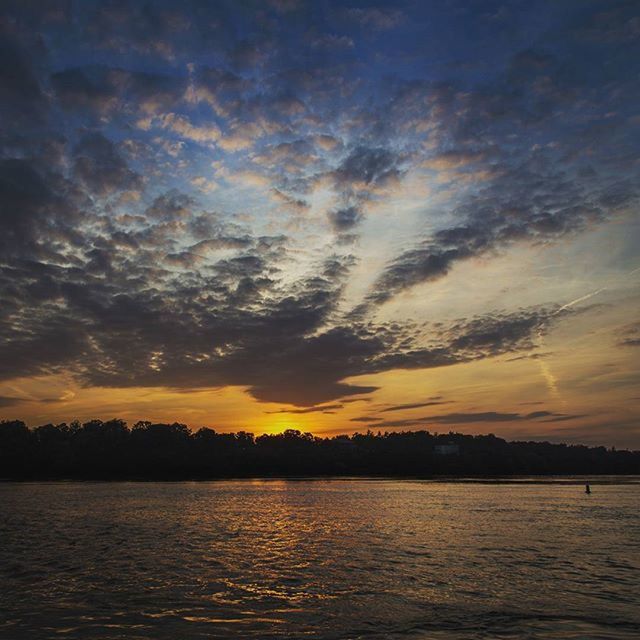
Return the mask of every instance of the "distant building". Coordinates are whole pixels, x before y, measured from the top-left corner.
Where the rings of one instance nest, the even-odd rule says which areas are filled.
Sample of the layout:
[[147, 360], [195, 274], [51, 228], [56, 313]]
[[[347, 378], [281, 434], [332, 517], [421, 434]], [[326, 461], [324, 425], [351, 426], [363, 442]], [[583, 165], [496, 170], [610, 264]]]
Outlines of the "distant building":
[[452, 443], [443, 444], [435, 445], [434, 450], [435, 454], [444, 456], [451, 455], [459, 455], [460, 451], [459, 445]]

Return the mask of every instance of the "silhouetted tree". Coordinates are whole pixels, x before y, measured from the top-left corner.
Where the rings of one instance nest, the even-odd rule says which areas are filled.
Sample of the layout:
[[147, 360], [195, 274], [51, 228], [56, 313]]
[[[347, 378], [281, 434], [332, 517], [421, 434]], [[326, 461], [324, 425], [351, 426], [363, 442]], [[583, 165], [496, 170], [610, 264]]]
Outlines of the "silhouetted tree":
[[[43, 425], [30, 430], [22, 421], [0, 421], [0, 477], [8, 479], [53, 478], [122, 478], [161, 479], [269, 476], [353, 475], [406, 477], [535, 475], [540, 474], [640, 474], [640, 452], [544, 442], [508, 442], [493, 435], [433, 434], [427, 431], [360, 433], [323, 438], [291, 428], [279, 434], [266, 434], [255, 438], [251, 432], [219, 433], [208, 427], [192, 433], [183, 423], [159, 424], [138, 421], [131, 430], [123, 420], [113, 419], [105, 422], [99, 420]], [[452, 455], [440, 455], [442, 443]]]

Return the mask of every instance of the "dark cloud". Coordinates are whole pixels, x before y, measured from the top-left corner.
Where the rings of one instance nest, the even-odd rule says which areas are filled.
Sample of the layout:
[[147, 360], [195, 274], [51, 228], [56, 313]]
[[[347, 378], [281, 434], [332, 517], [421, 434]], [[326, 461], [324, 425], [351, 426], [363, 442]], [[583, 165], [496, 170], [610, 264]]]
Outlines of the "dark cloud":
[[16, 397], [8, 396], [0, 396], [0, 408], [4, 408], [14, 406], [24, 401], [24, 399]]
[[418, 403], [411, 403], [391, 406], [380, 410], [380, 413], [385, 413], [412, 409], [445, 404], [450, 404], [452, 401], [436, 400], [429, 401]]
[[194, 198], [175, 189], [170, 191], [157, 197], [149, 207], [145, 210], [145, 215], [153, 219], [157, 219], [163, 221], [170, 221], [189, 217], [196, 203]]
[[0, 27], [0, 84], [3, 96], [0, 102], [0, 113], [14, 122], [22, 122], [34, 119], [41, 120], [45, 115], [48, 103], [32, 58], [26, 47], [4, 30], [5, 22]]
[[552, 313], [539, 310], [508, 315], [480, 318], [467, 322], [457, 323], [441, 333], [439, 345], [428, 349], [420, 348], [412, 344], [405, 346], [412, 330], [384, 327], [336, 329], [315, 338], [308, 339], [295, 350], [272, 355], [274, 396], [262, 388], [254, 389], [253, 394], [262, 399], [278, 400], [285, 389], [295, 404], [314, 404], [335, 398], [375, 390], [342, 387], [333, 383], [346, 377], [380, 372], [395, 369], [407, 369], [428, 368], [469, 361], [530, 347], [533, 337], [547, 326]]
[[112, 142], [100, 133], [92, 133], [85, 135], [74, 148], [74, 175], [86, 188], [99, 196], [107, 196], [117, 191], [141, 188], [142, 182], [141, 177], [130, 169]]
[[627, 347], [635, 347], [640, 346], [640, 324], [630, 324], [623, 328], [620, 332], [621, 338], [618, 343], [620, 346]]
[[146, 113], [157, 113], [174, 109], [184, 99], [188, 86], [188, 80], [184, 76], [137, 71], [115, 69], [110, 72], [110, 77], [113, 84], [130, 106], [139, 108]]
[[492, 424], [506, 422], [537, 420], [541, 418], [549, 418], [542, 422], [561, 422], [586, 417], [586, 414], [574, 415], [567, 415], [544, 411], [533, 412], [528, 414], [510, 413], [491, 411], [485, 412], [453, 413], [432, 416], [425, 416], [418, 418], [403, 420], [378, 422], [375, 426], [380, 427], [402, 427], [433, 424], [441, 425], [459, 425], [481, 423], [487, 423]]
[[54, 196], [46, 180], [30, 162], [20, 159], [3, 160], [0, 166], [0, 224], [2, 228], [2, 238], [0, 242], [5, 252], [35, 241], [37, 225], [45, 223], [48, 209]]
[[459, 260], [473, 255], [469, 248], [463, 246], [450, 248], [444, 248], [428, 244], [426, 246], [417, 248], [403, 253], [392, 262], [378, 279], [368, 297], [369, 301], [379, 304], [387, 301], [397, 293], [413, 286], [419, 283], [432, 281], [443, 277], [448, 273], [453, 263]]
[[[367, 360], [375, 356], [383, 349], [383, 345], [374, 337], [365, 332], [359, 332], [345, 328], [331, 329], [317, 336], [295, 341], [286, 339], [277, 346], [277, 350], [270, 353], [264, 370], [260, 372], [261, 380], [250, 389], [253, 396], [264, 401], [286, 401], [292, 404], [308, 406], [323, 403], [333, 399], [375, 391], [377, 387], [348, 384], [339, 381], [343, 378], [361, 373]], [[342, 371], [342, 375], [336, 376], [337, 368]]]
[[72, 109], [89, 115], [103, 117], [107, 114], [112, 115], [120, 111], [137, 113], [141, 115], [157, 114], [175, 109], [184, 98], [187, 87], [187, 78], [142, 71], [133, 71], [117, 67], [109, 67], [102, 65], [66, 68], [51, 75], [50, 81], [60, 104], [66, 109]]
[[477, 317], [452, 324], [444, 331], [444, 335], [448, 337], [450, 347], [459, 353], [482, 354], [487, 357], [515, 350], [529, 350], [535, 347], [534, 340], [540, 333], [544, 333], [554, 314], [554, 310], [542, 309], [536, 310], [527, 310], [509, 314], [496, 314]]
[[589, 417], [589, 414], [577, 414], [571, 415], [555, 414], [551, 414], [551, 416], [543, 422], [563, 422], [581, 418]]
[[529, 419], [533, 419], [553, 416], [554, 414], [547, 411], [542, 410], [538, 411], [537, 411], [526, 414], [525, 418]]
[[[176, 45], [174, 38], [188, 35], [190, 23], [188, 13], [177, 11], [153, 4], [124, 2], [120, 0], [104, 3], [100, 3], [89, 11], [87, 28], [88, 34], [97, 47], [107, 49], [120, 54], [129, 54], [138, 53], [168, 59], [173, 57]], [[195, 3], [184, 3], [186, 8]]]
[[426, 419], [439, 424], [460, 424], [480, 422], [496, 422], [511, 421], [525, 418], [518, 413], [505, 413], [489, 411], [491, 412], [467, 413], [454, 413], [437, 416], [433, 416]]
[[51, 75], [51, 84], [62, 106], [66, 108], [87, 109], [98, 113], [105, 112], [116, 106], [116, 96], [112, 85], [105, 76], [104, 68], [73, 68], [60, 71]]
[[45, 153], [40, 159], [24, 158], [11, 158], [0, 161], [0, 254], [29, 256], [35, 259], [61, 259], [56, 250], [59, 245], [65, 241], [75, 244], [82, 241], [74, 227], [83, 217], [82, 206], [87, 202], [80, 190], [47, 165], [50, 158]]
[[343, 205], [326, 213], [329, 221], [335, 231], [340, 234], [338, 239], [344, 244], [350, 244], [357, 236], [347, 233], [362, 221], [364, 217], [362, 207], [371, 197], [371, 190], [377, 187], [382, 187], [400, 179], [403, 173], [400, 167], [402, 160], [400, 156], [386, 148], [358, 146], [342, 159], [337, 167], [329, 173], [342, 200]]
[[328, 213], [329, 221], [336, 232], [341, 232], [350, 230], [358, 224], [362, 218], [362, 214], [356, 206], [355, 206], [335, 210]]
[[222, 235], [217, 237], [209, 238], [202, 240], [188, 248], [190, 252], [205, 252], [210, 250], [227, 249], [241, 249], [246, 248], [252, 244], [253, 239], [247, 236], [236, 236]]
[[[535, 360], [548, 357], [552, 354], [549, 352], [537, 352], [535, 353], [525, 354], [513, 357], [508, 359], [509, 362], [525, 360]], [[530, 404], [535, 404], [534, 402]], [[522, 403], [525, 404], [527, 403]]]
[[[0, 346], [0, 380], [4, 380], [32, 375], [61, 371], [66, 364], [80, 359], [85, 352], [87, 336], [79, 322], [61, 318], [49, 319], [45, 317], [18, 331], [7, 332], [8, 327], [3, 323]], [[54, 305], [43, 305], [42, 312], [53, 311]]]
[[[255, 253], [266, 239], [233, 239], [228, 247], [240, 254], [210, 264], [200, 271], [164, 272], [152, 262], [146, 265], [146, 250], [131, 249], [138, 253], [136, 262], [125, 254], [95, 247], [86, 251], [83, 268], [66, 267], [38, 275], [42, 288], [32, 290], [32, 301], [25, 297], [24, 274], [21, 306], [33, 309], [24, 319], [24, 339], [13, 333], [9, 323], [3, 330], [9, 339], [0, 354], [7, 365], [4, 376], [53, 370], [63, 365], [71, 366], [85, 384], [104, 386], [166, 386], [179, 389], [235, 385], [247, 387], [256, 399], [330, 410], [336, 406], [324, 404], [338, 398], [371, 393], [376, 387], [345, 383], [346, 378], [398, 368], [425, 368], [463, 362], [529, 347], [533, 336], [544, 330], [553, 316], [552, 311], [539, 309], [460, 321], [433, 334], [434, 345], [426, 349], [416, 344], [412, 325], [334, 324], [334, 315], [352, 259], [335, 256], [325, 262], [318, 274], [283, 288], [278, 282], [276, 266], [280, 252]], [[43, 297], [58, 301], [44, 306]], [[212, 239], [215, 248], [225, 237]], [[70, 313], [75, 319], [71, 326], [67, 319]]]
[[374, 148], [359, 146], [352, 150], [333, 173], [336, 183], [341, 187], [351, 187], [361, 184], [368, 185], [383, 184], [400, 176], [399, 159], [393, 152], [384, 148]]
[[264, 413], [271, 414], [281, 414], [285, 413], [298, 414], [303, 414], [319, 412], [326, 413], [334, 413], [333, 409], [334, 410], [343, 408], [344, 405], [341, 403], [336, 403], [332, 404], [328, 404], [310, 407], [299, 409], [282, 409], [274, 411], [268, 411]]
[[46, 397], [38, 399], [37, 402], [44, 404], [51, 404], [56, 403], [63, 402], [67, 399], [69, 399], [63, 394], [58, 396]]
[[288, 194], [278, 189], [274, 188], [272, 192], [278, 201], [279, 200], [286, 208], [298, 213], [303, 213], [309, 209], [310, 207], [309, 203], [302, 199]]

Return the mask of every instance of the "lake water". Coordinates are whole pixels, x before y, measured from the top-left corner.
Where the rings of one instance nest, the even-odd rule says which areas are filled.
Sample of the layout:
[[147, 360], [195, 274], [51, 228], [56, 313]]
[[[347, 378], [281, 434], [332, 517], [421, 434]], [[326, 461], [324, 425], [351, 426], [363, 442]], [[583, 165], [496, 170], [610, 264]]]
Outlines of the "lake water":
[[353, 639], [357, 638], [464, 639], [482, 638], [601, 639], [640, 638], [640, 483], [594, 484], [592, 496], [585, 495], [583, 486], [561, 482], [502, 484], [359, 480], [233, 481], [198, 483], [0, 483], [0, 638], [10, 640], [50, 638], [116, 639], [267, 638]]

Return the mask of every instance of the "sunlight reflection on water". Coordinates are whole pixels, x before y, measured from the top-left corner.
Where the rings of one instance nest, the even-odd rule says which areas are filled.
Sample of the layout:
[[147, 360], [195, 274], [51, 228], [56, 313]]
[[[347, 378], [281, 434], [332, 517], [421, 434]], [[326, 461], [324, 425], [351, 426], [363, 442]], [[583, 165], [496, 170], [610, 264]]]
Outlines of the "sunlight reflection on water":
[[640, 638], [640, 484], [595, 485], [592, 496], [585, 496], [580, 486], [567, 484], [476, 484], [399, 481], [336, 480], [332, 481], [233, 481], [202, 483], [0, 483], [0, 638], [150, 638], [428, 638]]

